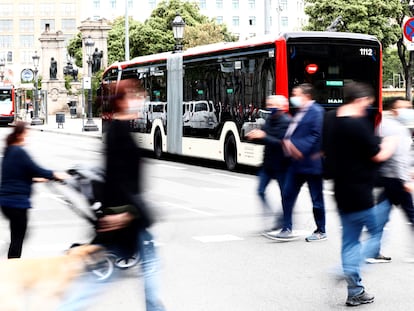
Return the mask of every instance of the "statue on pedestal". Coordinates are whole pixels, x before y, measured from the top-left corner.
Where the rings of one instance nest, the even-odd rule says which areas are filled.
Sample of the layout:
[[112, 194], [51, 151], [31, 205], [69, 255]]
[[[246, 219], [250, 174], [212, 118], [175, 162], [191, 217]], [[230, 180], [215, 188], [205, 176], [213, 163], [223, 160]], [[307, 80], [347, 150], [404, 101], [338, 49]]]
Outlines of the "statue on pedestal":
[[103, 55], [103, 51], [98, 52], [98, 48], [95, 48], [95, 50], [92, 56], [92, 73], [94, 73], [98, 72], [101, 68], [101, 62]]
[[50, 69], [50, 77], [51, 81], [53, 79], [57, 79], [57, 62], [52, 56], [51, 60]]

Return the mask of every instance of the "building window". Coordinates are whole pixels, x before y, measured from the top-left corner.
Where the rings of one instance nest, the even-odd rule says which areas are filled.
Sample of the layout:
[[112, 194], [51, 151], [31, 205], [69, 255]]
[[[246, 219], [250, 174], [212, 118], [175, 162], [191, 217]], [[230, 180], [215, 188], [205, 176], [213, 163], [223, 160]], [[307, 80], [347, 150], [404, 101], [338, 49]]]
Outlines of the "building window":
[[216, 19], [216, 23], [219, 24], [223, 24], [223, 16], [217, 16]]
[[13, 30], [13, 20], [0, 20], [0, 32], [12, 32]]
[[93, 6], [93, 8], [96, 9], [100, 9], [100, 0], [93, 0], [93, 4], [92, 2]]
[[34, 28], [34, 20], [30, 19], [21, 19], [19, 25], [20, 23], [20, 28], [21, 32], [33, 32]]
[[116, 9], [117, 5], [116, 0], [110, 0], [110, 8], [115, 9]]
[[46, 30], [46, 24], [50, 25], [49, 26], [49, 31], [55, 31], [55, 20], [53, 19], [42, 19], [40, 22], [40, 28], [42, 31]]
[[149, 7], [152, 9], [155, 9], [156, 5], [156, 0], [148, 0]]
[[239, 18], [239, 16], [233, 16], [232, 19], [232, 25], [235, 27], [239, 27], [240, 23]]
[[9, 35], [0, 35], [0, 48], [12, 48], [12, 46], [13, 36]]
[[216, 8], [218, 9], [222, 9], [223, 7], [223, 0], [216, 0]]
[[280, 1], [279, 4], [279, 9], [282, 11], [286, 11], [288, 8], [287, 0], [278, 0]]
[[232, 5], [233, 9], [239, 9], [239, 0], [232, 0]]
[[65, 32], [76, 32], [77, 28], [76, 27], [76, 19], [62, 19], [61, 24], [62, 22], [62, 31]]
[[282, 18], [281, 16], [281, 27], [288, 27], [289, 23], [288, 25], [288, 18], [287, 16], [283, 16]]
[[55, 7], [54, 3], [41, 3], [39, 7], [41, 17], [42, 16], [54, 16], [55, 14]]
[[32, 65], [33, 61], [32, 59], [33, 53], [33, 51], [31, 50], [23, 50], [25, 51], [20, 51], [20, 62], [24, 64], [28, 64]]
[[127, 5], [128, 8], [131, 9], [133, 8], [133, 0], [128, 0]]
[[255, 0], [248, 0], [248, 5], [249, 9], [255, 9]]
[[249, 26], [256, 26], [256, 17], [254, 16], [250, 16], [249, 19]]
[[24, 48], [26, 49], [30, 48], [33, 48], [34, 44], [34, 36], [32, 35], [20, 35], [20, 48]]
[[28, 3], [24, 3], [19, 5], [19, 11], [22, 16], [29, 17], [30, 15], [30, 17], [34, 16], [34, 8], [33, 4]]
[[76, 8], [74, 3], [62, 3], [61, 6], [61, 12], [63, 16], [67, 17], [72, 16], [76, 16]]
[[0, 4], [0, 16], [13, 16], [13, 5], [11, 4]]
[[199, 5], [200, 9], [206, 9], [206, 0], [199, 0]]

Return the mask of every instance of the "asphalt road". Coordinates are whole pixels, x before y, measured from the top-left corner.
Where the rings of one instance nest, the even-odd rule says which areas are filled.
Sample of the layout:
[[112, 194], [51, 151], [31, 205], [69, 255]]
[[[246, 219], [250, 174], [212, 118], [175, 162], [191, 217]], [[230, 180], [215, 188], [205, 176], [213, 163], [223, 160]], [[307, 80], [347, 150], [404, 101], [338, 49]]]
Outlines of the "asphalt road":
[[[329, 183], [325, 187], [328, 241], [306, 243], [303, 237], [314, 230], [314, 226], [309, 194], [306, 187], [303, 188], [295, 208], [294, 228], [303, 238], [289, 243], [273, 242], [257, 234], [262, 228], [259, 202], [256, 195], [257, 178], [251, 174], [229, 172], [210, 165], [206, 167], [177, 162], [145, 159], [145, 195], [160, 215], [159, 222], [152, 228], [160, 257], [161, 273], [161, 292], [167, 310], [186, 311], [260, 311], [345, 310], [346, 286], [343, 282], [337, 282], [334, 277], [340, 262], [340, 236], [341, 230]], [[365, 310], [411, 310], [414, 300], [411, 290], [414, 274], [414, 265], [406, 262], [405, 258], [412, 255], [409, 245], [413, 245], [401, 210], [395, 209], [385, 235], [383, 254], [392, 256], [393, 263], [364, 266], [363, 281], [369, 291], [376, 295], [374, 304], [359, 307]], [[89, 242], [92, 232], [90, 225], [62, 204], [61, 192], [39, 183], [34, 189], [29, 234], [24, 247], [24, 257], [42, 257], [62, 253], [72, 242]], [[62, 170], [77, 163], [96, 164], [101, 162], [100, 142], [89, 138], [71, 137], [50, 133], [39, 132], [31, 134], [28, 149], [42, 165]], [[105, 292], [94, 301], [87, 311], [132, 310], [144, 310], [142, 281], [138, 266], [121, 272], [121, 277], [110, 284]], [[8, 230], [6, 222], [0, 216], [0, 257], [5, 258]], [[275, 208], [281, 204], [276, 185], [272, 183], [268, 191], [270, 201]], [[83, 201], [79, 199], [78, 205], [86, 208]], [[76, 195], [65, 193], [74, 199]]]

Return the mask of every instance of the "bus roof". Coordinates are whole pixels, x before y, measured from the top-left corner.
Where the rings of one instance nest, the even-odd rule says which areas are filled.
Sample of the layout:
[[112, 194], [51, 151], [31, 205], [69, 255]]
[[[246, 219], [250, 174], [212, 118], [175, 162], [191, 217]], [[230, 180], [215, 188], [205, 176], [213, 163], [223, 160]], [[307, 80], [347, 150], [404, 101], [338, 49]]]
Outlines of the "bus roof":
[[[232, 42], [222, 42], [205, 45], [202, 45], [190, 48], [182, 52], [183, 57], [189, 57], [207, 53], [212, 53], [220, 51], [229, 51], [244, 48], [253, 47], [259, 45], [270, 44], [280, 40], [288, 41], [302, 38], [328, 38], [369, 40], [375, 42], [379, 42], [375, 36], [364, 34], [340, 32], [306, 31], [299, 31], [297, 32], [287, 32], [280, 35], [271, 34], [269, 35], [259, 36], [250, 38], [244, 41]], [[128, 61], [116, 62], [111, 65], [105, 70], [104, 75], [108, 70], [118, 68], [124, 69], [134, 64], [140, 64], [166, 61], [173, 52], [165, 52], [156, 54], [142, 56], [136, 57]]]

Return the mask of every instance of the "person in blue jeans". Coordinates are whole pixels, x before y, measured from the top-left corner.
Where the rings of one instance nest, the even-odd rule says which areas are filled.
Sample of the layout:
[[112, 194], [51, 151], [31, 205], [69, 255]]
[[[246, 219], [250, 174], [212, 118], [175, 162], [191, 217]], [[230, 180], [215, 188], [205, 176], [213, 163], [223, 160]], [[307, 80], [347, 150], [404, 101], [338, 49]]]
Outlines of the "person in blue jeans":
[[267, 232], [266, 236], [272, 239], [284, 241], [290, 241], [297, 238], [292, 231], [292, 217], [293, 209], [301, 188], [304, 183], [308, 185], [313, 205], [313, 214], [316, 225], [316, 229], [311, 235], [305, 238], [308, 242], [325, 240], [327, 237], [325, 227], [325, 210], [323, 194], [322, 162], [321, 157], [322, 128], [324, 113], [324, 109], [313, 100], [313, 88], [311, 84], [305, 83], [293, 88], [290, 100], [292, 105], [298, 109], [291, 121], [283, 139], [283, 144], [284, 152], [291, 158], [291, 162], [287, 171], [284, 185], [282, 193], [282, 202], [284, 218], [283, 227], [280, 232]]
[[[374, 302], [374, 296], [366, 292], [361, 280], [360, 267], [365, 258], [373, 256], [379, 247], [381, 231], [377, 211], [389, 205], [389, 201], [384, 201], [379, 204], [379, 208], [374, 207], [373, 190], [379, 165], [378, 163], [387, 160], [393, 153], [396, 142], [395, 137], [386, 137], [381, 140], [379, 137], [375, 136], [372, 124], [366, 115], [366, 110], [375, 100], [373, 88], [363, 83], [351, 82], [344, 85], [344, 103], [335, 111], [329, 112], [329, 118], [324, 126], [325, 138], [323, 146], [323, 150], [326, 157], [332, 165], [330, 174], [334, 182], [334, 194], [342, 226], [342, 244], [341, 251], [342, 267], [347, 286], [348, 295], [346, 302], [346, 306], [355, 306]], [[364, 243], [359, 240], [364, 226], [368, 229], [369, 237]]]
[[[138, 98], [144, 98], [145, 92], [139, 80], [129, 79], [118, 82], [116, 88], [112, 90], [110, 101], [113, 111], [113, 116], [106, 133], [105, 146], [105, 180], [103, 188], [102, 208], [104, 216], [98, 219], [97, 236], [92, 243], [104, 245], [112, 251], [118, 251], [123, 257], [138, 252], [140, 259], [140, 263], [143, 274], [146, 311], [164, 311], [165, 309], [161, 301], [159, 289], [158, 260], [153, 237], [149, 230], [153, 220], [144, 205], [145, 201], [141, 199], [141, 181], [142, 175], [141, 150], [135, 141], [130, 131], [130, 120], [136, 118], [136, 114], [130, 111], [136, 111], [132, 105], [141, 104]], [[74, 311], [79, 306], [85, 303], [99, 292], [99, 286], [95, 288], [94, 281], [87, 277], [75, 288], [73, 294], [67, 298], [59, 311], [68, 310]], [[119, 213], [113, 214], [105, 213], [112, 207], [129, 207]], [[139, 94], [135, 92], [142, 90]]]
[[[264, 126], [260, 129], [255, 129], [246, 134], [246, 138], [250, 140], [255, 140], [265, 145], [262, 166], [258, 173], [259, 183], [257, 191], [263, 207], [263, 217], [265, 229], [264, 234], [270, 230], [276, 230], [281, 228], [283, 224], [283, 219], [281, 214], [275, 214], [275, 211], [270, 207], [266, 197], [266, 188], [272, 180], [277, 180], [281, 195], [283, 188], [287, 169], [290, 161], [289, 157], [285, 156], [282, 146], [282, 141], [290, 121], [290, 118], [286, 112], [288, 109], [288, 102], [287, 98], [281, 95], [269, 95], [266, 100], [266, 108], [270, 113], [265, 122]], [[267, 223], [270, 216], [272, 224]]]

